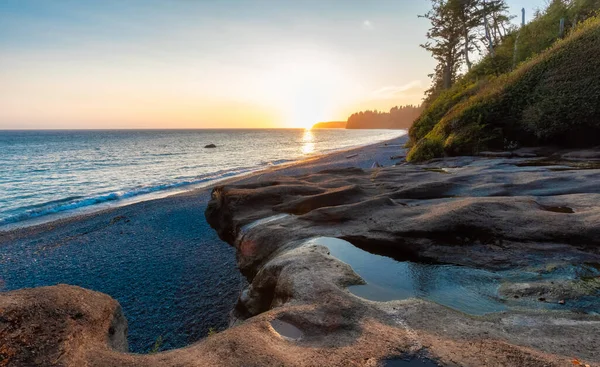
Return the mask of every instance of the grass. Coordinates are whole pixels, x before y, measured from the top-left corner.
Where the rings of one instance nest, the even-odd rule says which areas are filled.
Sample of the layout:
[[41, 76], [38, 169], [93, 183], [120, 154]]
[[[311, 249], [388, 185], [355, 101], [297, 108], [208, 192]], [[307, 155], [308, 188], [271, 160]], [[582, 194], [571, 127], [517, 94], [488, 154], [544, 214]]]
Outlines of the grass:
[[154, 354], [160, 351], [160, 349], [163, 343], [163, 339], [162, 336], [159, 336], [156, 340], [152, 348], [150, 349], [149, 354]]

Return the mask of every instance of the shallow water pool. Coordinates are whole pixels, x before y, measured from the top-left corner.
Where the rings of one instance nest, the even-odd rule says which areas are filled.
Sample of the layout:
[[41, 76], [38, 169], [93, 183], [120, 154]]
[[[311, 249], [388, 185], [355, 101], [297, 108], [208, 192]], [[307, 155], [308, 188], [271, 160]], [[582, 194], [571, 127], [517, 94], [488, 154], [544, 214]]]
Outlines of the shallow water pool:
[[572, 302], [567, 306], [535, 300], [508, 300], [499, 296], [498, 291], [503, 283], [529, 282], [574, 279], [581, 277], [582, 272], [595, 271], [581, 266], [558, 267], [547, 272], [542, 269], [519, 269], [495, 272], [463, 266], [443, 264], [426, 264], [407, 261], [398, 261], [391, 258], [370, 253], [356, 247], [349, 242], [340, 239], [327, 237], [318, 237], [308, 241], [307, 245], [322, 245], [328, 248], [331, 255], [348, 264], [365, 280], [367, 284], [347, 287], [352, 294], [369, 300], [382, 302], [412, 298], [424, 299], [472, 315], [482, 315], [506, 310], [510, 308], [561, 309], [568, 309], [591, 313], [598, 312], [599, 304], [597, 297], [582, 298], [579, 302]]

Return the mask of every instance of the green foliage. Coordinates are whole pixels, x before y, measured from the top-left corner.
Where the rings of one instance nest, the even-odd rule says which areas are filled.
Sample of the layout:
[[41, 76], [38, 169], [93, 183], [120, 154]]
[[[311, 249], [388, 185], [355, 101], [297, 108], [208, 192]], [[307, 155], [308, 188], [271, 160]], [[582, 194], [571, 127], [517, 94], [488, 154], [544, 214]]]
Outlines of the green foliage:
[[218, 332], [214, 327], [210, 327], [208, 330], [207, 336], [211, 336], [217, 334]]
[[600, 9], [600, 0], [574, 0], [566, 4], [558, 0], [552, 2], [546, 11], [521, 30], [518, 40], [519, 58], [527, 58], [512, 73], [514, 44], [517, 39], [516, 33], [509, 34], [497, 48], [495, 57], [486, 57], [452, 87], [432, 100], [410, 130], [411, 149], [407, 159], [415, 161], [446, 155], [472, 154], [483, 149], [504, 149], [508, 140], [510, 146], [542, 144], [578, 145], [597, 144], [600, 136], [600, 42], [600, 19], [593, 17], [576, 25], [569, 24], [569, 35], [562, 40], [558, 40], [558, 22], [561, 17], [572, 17], [566, 19], [584, 19], [596, 9]]
[[[509, 20], [513, 18], [508, 12], [509, 7], [505, 0], [431, 0], [431, 9], [425, 14], [420, 16], [429, 20], [431, 25], [426, 35], [428, 41], [420, 46], [430, 52], [437, 64], [433, 72], [429, 75], [432, 79], [432, 86], [425, 92], [426, 96], [424, 104], [427, 105], [443, 92], [453, 86], [460, 78], [460, 74], [465, 67], [470, 72], [472, 67], [471, 54], [477, 51], [488, 50], [502, 41], [512, 29]], [[482, 32], [486, 36], [481, 36]]]
[[485, 80], [480, 82], [470, 82], [463, 80], [452, 88], [443, 92], [429, 104], [409, 130], [409, 134], [411, 141], [416, 142], [425, 137], [452, 107], [474, 95], [485, 85]]
[[423, 161], [432, 159], [439, 156], [443, 154], [443, 142], [439, 136], [433, 135], [433, 136], [422, 139], [411, 149], [407, 157], [407, 161]]
[[159, 336], [156, 340], [153, 346], [149, 352], [151, 354], [158, 353], [163, 343], [163, 340], [162, 336]]

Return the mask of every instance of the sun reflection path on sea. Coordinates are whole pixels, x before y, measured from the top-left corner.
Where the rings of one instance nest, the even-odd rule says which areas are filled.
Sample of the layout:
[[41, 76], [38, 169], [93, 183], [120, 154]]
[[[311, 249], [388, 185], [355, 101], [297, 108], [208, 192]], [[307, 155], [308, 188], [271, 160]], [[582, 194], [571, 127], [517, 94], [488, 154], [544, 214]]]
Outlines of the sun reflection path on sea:
[[314, 136], [313, 132], [309, 129], [305, 129], [304, 132], [302, 139], [302, 148], [301, 146], [302, 153], [306, 155], [314, 153], [315, 149]]

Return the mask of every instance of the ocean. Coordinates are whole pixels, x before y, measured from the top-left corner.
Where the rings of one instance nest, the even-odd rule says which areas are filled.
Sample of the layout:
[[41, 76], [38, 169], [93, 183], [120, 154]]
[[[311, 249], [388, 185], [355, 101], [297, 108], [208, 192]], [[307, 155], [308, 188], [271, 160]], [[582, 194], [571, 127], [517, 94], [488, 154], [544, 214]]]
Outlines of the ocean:
[[[213, 183], [225, 178], [246, 173], [308, 157], [341, 149], [363, 145], [393, 138], [406, 133], [400, 130], [354, 130], [332, 129], [314, 130], [292, 129], [256, 129], [252, 130], [146, 130], [12, 131], [0, 131], [0, 230], [56, 217], [57, 213], [64, 215], [109, 205], [116, 205], [148, 199]], [[216, 144], [216, 149], [204, 148], [209, 144]]]

